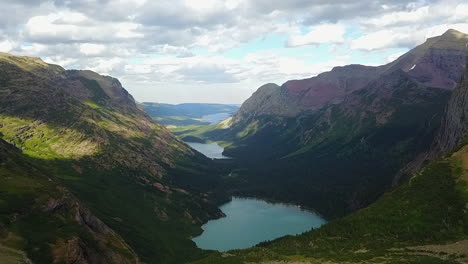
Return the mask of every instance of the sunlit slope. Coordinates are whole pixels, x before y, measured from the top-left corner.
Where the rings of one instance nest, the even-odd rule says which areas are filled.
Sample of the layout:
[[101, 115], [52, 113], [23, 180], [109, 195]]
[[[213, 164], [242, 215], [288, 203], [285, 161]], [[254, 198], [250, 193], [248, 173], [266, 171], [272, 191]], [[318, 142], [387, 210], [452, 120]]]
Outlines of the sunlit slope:
[[51, 177], [60, 181], [100, 219], [119, 234], [133, 248], [143, 261], [150, 263], [177, 263], [202, 253], [188, 237], [200, 232], [199, 225], [210, 217], [220, 215], [219, 211], [207, 192], [216, 182], [208, 160], [177, 139], [161, 125], [155, 123], [137, 107], [134, 100], [116, 79], [89, 71], [67, 71], [58, 66], [46, 64], [39, 59], [0, 54], [0, 132], [3, 139], [19, 148], [30, 158], [31, 162], [51, 172]]

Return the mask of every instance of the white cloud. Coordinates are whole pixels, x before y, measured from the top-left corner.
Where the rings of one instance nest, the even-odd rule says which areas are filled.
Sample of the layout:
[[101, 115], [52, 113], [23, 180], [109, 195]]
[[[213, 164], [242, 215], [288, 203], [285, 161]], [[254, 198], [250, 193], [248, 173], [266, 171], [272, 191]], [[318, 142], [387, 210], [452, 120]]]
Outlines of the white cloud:
[[373, 32], [358, 38], [351, 41], [351, 48], [353, 49], [366, 50], [371, 51], [369, 50], [374, 50], [394, 47], [399, 45], [401, 42], [405, 43], [409, 39], [410, 35], [403, 33], [397, 31], [384, 29], [379, 31]]
[[[254, 89], [265, 82], [281, 83], [287, 80], [309, 77], [338, 65], [357, 62], [351, 57], [342, 55], [359, 53], [354, 50], [364, 50], [369, 57], [381, 54], [379, 59], [371, 59], [373, 63], [384, 61], [393, 48], [410, 48], [423, 42], [426, 38], [441, 34], [451, 27], [468, 33], [468, 4], [462, 0], [397, 0], [393, 1], [375, 0], [350, 1], [346, 0], [327, 1], [321, 0], [208, 0], [204, 1], [172, 0], [151, 1], [140, 0], [92, 1], [87, 0], [19, 1], [0, 0], [3, 12], [0, 18], [0, 50], [22, 55], [39, 56], [69, 68], [90, 69], [120, 78], [131, 92], [136, 87], [148, 87], [145, 95], [150, 96], [154, 91], [149, 87], [160, 87], [157, 92], [175, 95], [172, 89], [179, 91], [205, 91], [206, 93], [194, 93], [193, 98], [211, 98], [221, 90], [230, 95], [233, 102], [240, 103], [248, 93], [236, 93], [236, 91]], [[306, 54], [302, 56], [294, 53], [304, 50], [314, 53], [313, 47], [307, 46], [334, 44], [325, 48], [327, 54]], [[265, 44], [253, 47], [248, 45], [263, 39]], [[290, 49], [280, 50], [281, 45], [286, 45]], [[177, 93], [177, 98], [190, 98]], [[270, 43], [272, 35], [278, 43]], [[251, 53], [246, 56], [245, 51], [251, 49]]]
[[10, 52], [13, 48], [14, 43], [8, 40], [2, 40], [4, 41], [0, 41], [0, 52]]
[[28, 40], [38, 42], [48, 43], [53, 42], [57, 43], [74, 42], [106, 42], [117, 41], [123, 39], [127, 39], [142, 38], [144, 35], [138, 31], [138, 25], [130, 22], [105, 23], [96, 21], [80, 13], [65, 11], [61, 11], [42, 16], [35, 16], [30, 18], [25, 25], [25, 32]]
[[313, 27], [312, 27], [308, 33], [304, 35], [294, 35], [289, 38], [287, 42], [287, 46], [292, 47], [308, 45], [319, 44], [336, 44], [344, 42], [345, 27], [341, 25], [335, 24], [325, 24]]
[[96, 55], [101, 54], [105, 49], [106, 51], [106, 46], [101, 44], [100, 44], [85, 43], [80, 45], [80, 52], [81, 52], [86, 55]]
[[417, 27], [410, 26], [392, 27], [388, 29], [377, 30], [355, 39], [351, 41], [351, 49], [371, 51], [376, 50], [395, 48], [403, 47], [410, 48], [422, 43], [428, 38], [441, 35], [442, 34], [449, 29], [454, 29], [463, 32], [468, 32], [468, 23], [460, 23], [456, 24], [441, 24], [434, 26], [415, 26]]
[[122, 71], [122, 70], [125, 66], [125, 62], [123, 59], [119, 58], [102, 59], [98, 58], [99, 59], [94, 59], [86, 69], [88, 69], [99, 73], [108, 75], [112, 75], [111, 72], [114, 71]]
[[441, 35], [445, 32], [450, 29], [454, 29], [463, 32], [468, 33], [468, 23], [457, 23], [455, 24], [443, 24], [430, 27], [425, 30], [425, 37], [428, 38]]

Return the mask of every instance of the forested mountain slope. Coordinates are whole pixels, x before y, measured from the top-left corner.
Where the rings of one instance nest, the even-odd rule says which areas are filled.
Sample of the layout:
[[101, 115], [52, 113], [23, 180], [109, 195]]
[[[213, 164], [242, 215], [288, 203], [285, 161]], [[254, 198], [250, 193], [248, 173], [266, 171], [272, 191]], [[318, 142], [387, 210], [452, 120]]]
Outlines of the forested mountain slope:
[[450, 30], [440, 36], [432, 38], [387, 65], [372, 67], [357, 65], [344, 66], [308, 79], [287, 82], [281, 86], [270, 84], [263, 86], [246, 101], [235, 116], [219, 125], [196, 135], [206, 139], [228, 142], [224, 154], [242, 160], [236, 179], [229, 179], [230, 188], [235, 193], [265, 197], [307, 205], [330, 217], [342, 216], [368, 205], [403, 178], [398, 172], [418, 156], [428, 151], [451, 92], [461, 78], [468, 56], [468, 35], [454, 30]]
[[[210, 170], [210, 161], [194, 151], [177, 139], [162, 126], [153, 122], [150, 117], [138, 108], [134, 100], [116, 79], [89, 71], [65, 70], [59, 66], [47, 64], [36, 58], [14, 56], [1, 53], [0, 58], [0, 138], [13, 145], [22, 152], [28, 163], [41, 168], [52, 181], [68, 189], [70, 194], [117, 234], [132, 248], [142, 261], [149, 263], [179, 263], [202, 253], [188, 237], [200, 232], [199, 225], [207, 219], [222, 215], [207, 192], [216, 182], [216, 177]], [[2, 219], [9, 219], [19, 210], [23, 210], [21, 203], [8, 203], [9, 216], [3, 215]], [[55, 258], [56, 246], [41, 248], [41, 255], [46, 259]], [[51, 263], [34, 255], [34, 248], [21, 247], [35, 263]], [[16, 233], [15, 223], [6, 221], [2, 223], [6, 229]], [[70, 243], [71, 236], [57, 236], [49, 239], [62, 239], [66, 243]], [[16, 163], [16, 158], [6, 151], [4, 158]], [[9, 199], [8, 190], [0, 193], [0, 200]], [[110, 248], [118, 254], [122, 253], [119, 248]], [[8, 171], [3, 177], [14, 177]], [[24, 174], [29, 177], [35, 175]], [[54, 240], [52, 244], [60, 241]]]
[[439, 263], [468, 263], [468, 165], [467, 124], [464, 113], [468, 110], [467, 98], [468, 94], [468, 68], [466, 68], [463, 79], [450, 98], [434, 140], [428, 153], [435, 153], [426, 160], [426, 166], [410, 176], [398, 187], [386, 193], [374, 203], [367, 207], [340, 219], [331, 222], [319, 228], [297, 236], [287, 236], [271, 242], [262, 243], [255, 247], [247, 250], [237, 250], [212, 255], [195, 263], [199, 264], [206, 263], [327, 263]]

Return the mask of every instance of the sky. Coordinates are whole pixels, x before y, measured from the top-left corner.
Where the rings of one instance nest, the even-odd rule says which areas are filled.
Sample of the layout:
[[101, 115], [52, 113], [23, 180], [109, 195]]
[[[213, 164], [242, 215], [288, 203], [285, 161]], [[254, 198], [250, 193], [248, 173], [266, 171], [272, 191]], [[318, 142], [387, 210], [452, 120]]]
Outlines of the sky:
[[308, 78], [338, 66], [349, 64], [380, 65], [389, 62], [415, 46], [424, 42], [426, 38], [439, 35], [451, 28], [468, 33], [468, 2], [464, 0], [419, 1], [347, 0], [94, 0], [0, 0], [0, 51], [18, 55], [40, 57], [47, 62], [61, 65], [67, 69], [87, 69], [118, 78], [126, 89], [140, 102], [182, 103], [187, 102], [240, 104], [263, 84], [272, 82], [280, 85], [288, 80]]

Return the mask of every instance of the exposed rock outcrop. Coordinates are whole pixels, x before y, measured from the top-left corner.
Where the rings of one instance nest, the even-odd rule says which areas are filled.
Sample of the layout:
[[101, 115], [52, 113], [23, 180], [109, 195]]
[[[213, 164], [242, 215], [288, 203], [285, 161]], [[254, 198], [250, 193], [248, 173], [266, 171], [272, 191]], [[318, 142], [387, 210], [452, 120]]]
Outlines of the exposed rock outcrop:
[[467, 67], [461, 81], [459, 86], [454, 91], [449, 101], [444, 119], [442, 121], [439, 133], [435, 140], [435, 145], [433, 151], [438, 154], [446, 154], [453, 151], [466, 137], [468, 133], [468, 67]]

